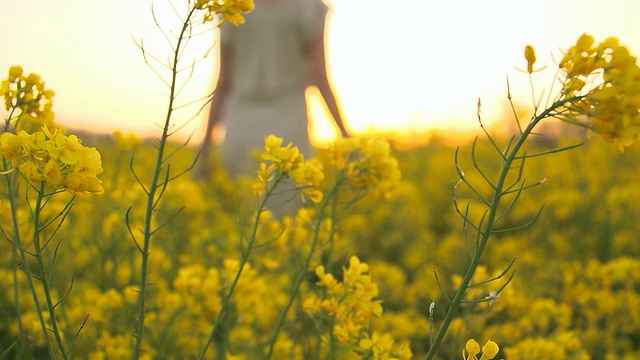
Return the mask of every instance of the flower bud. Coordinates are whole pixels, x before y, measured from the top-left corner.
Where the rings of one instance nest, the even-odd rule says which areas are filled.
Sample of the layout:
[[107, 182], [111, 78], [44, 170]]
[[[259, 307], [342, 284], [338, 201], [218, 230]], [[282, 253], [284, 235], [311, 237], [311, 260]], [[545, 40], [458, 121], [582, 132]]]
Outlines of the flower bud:
[[525, 53], [524, 51], [525, 58], [527, 61], [527, 69], [528, 73], [532, 73], [533, 71], [533, 64], [535, 63], [536, 59], [535, 52], [532, 46], [528, 45], [525, 48]]

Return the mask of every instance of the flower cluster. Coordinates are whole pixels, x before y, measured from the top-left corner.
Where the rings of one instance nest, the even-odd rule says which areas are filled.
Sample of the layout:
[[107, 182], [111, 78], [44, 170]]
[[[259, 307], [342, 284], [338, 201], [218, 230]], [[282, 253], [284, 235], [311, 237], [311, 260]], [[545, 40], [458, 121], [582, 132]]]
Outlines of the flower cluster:
[[336, 168], [344, 173], [350, 185], [355, 188], [368, 189], [376, 194], [388, 197], [400, 180], [401, 175], [396, 158], [391, 153], [391, 148], [389, 143], [385, 139], [378, 137], [361, 137], [357, 138], [341, 138], [331, 147]]
[[336, 340], [343, 344], [354, 346], [354, 351], [363, 354], [363, 357], [371, 356], [375, 359], [409, 359], [412, 355], [409, 345], [404, 343], [396, 348], [390, 334], [380, 334], [376, 331], [370, 336], [367, 330], [370, 321], [373, 316], [378, 317], [382, 315], [381, 300], [375, 300], [379, 293], [377, 284], [373, 281], [369, 272], [369, 267], [366, 263], [362, 263], [356, 256], [351, 256], [348, 268], [343, 267], [343, 282], [338, 281], [332, 274], [325, 272], [324, 266], [316, 267], [315, 272], [319, 280], [316, 284], [326, 289], [326, 296], [322, 300], [313, 295], [309, 296], [303, 303], [304, 311], [313, 317], [326, 317], [332, 319], [332, 333]]
[[12, 66], [9, 70], [8, 77], [0, 83], [1, 93], [4, 98], [5, 109], [12, 114], [8, 121], [14, 120], [14, 126], [16, 130], [24, 130], [31, 132], [38, 129], [42, 126], [52, 127], [54, 114], [51, 109], [52, 105], [52, 98], [54, 94], [53, 90], [46, 89], [44, 84], [39, 75], [32, 73], [25, 76], [22, 67], [18, 66]]
[[640, 134], [640, 70], [635, 57], [631, 55], [626, 47], [620, 45], [618, 39], [611, 37], [595, 46], [593, 37], [583, 34], [574, 46], [567, 51], [559, 64], [560, 69], [566, 74], [563, 84], [562, 95], [566, 100], [578, 96], [579, 101], [573, 102], [570, 108], [578, 115], [586, 115], [589, 122], [588, 127], [607, 141], [616, 142], [621, 148], [632, 144]]
[[[465, 349], [462, 350], [463, 360], [478, 360], [477, 355], [480, 354], [480, 347], [478, 343], [473, 339], [471, 339], [466, 342]], [[479, 360], [487, 360], [492, 359], [496, 356], [499, 351], [498, 345], [494, 341], [489, 340], [482, 348], [482, 355]]]
[[546, 338], [527, 338], [513, 346], [505, 349], [506, 358], [510, 360], [539, 359], [565, 359], [588, 360], [593, 359], [590, 355], [586, 353], [578, 337], [574, 334], [570, 332], [565, 332]]
[[407, 342], [403, 343], [394, 350], [395, 345], [390, 333], [386, 333], [382, 335], [375, 331], [370, 338], [366, 333], [364, 339], [360, 340], [359, 345], [364, 352], [363, 358], [372, 358], [378, 360], [397, 360], [412, 359], [412, 353]]
[[[469, 338], [481, 339], [480, 350], [489, 338], [501, 345], [496, 359], [610, 359], [639, 358], [638, 324], [628, 320], [640, 318], [640, 244], [637, 240], [640, 194], [637, 179], [638, 146], [629, 147], [624, 153], [610, 152], [609, 144], [599, 140], [577, 150], [558, 153], [555, 161], [532, 161], [524, 169], [523, 178], [534, 178], [542, 172], [553, 180], [534, 194], [523, 194], [520, 205], [506, 219], [510, 222], [534, 215], [541, 201], [548, 204], [540, 221], [523, 236], [519, 233], [505, 234], [482, 263], [472, 284], [493, 276], [517, 254], [518, 272], [495, 304], [467, 302], [454, 321], [436, 357], [447, 358], [460, 354]], [[322, 223], [317, 250], [327, 249], [331, 229], [337, 228], [330, 264], [349, 252], [368, 264], [383, 303], [383, 314], [370, 320], [368, 338], [384, 347], [389, 333], [398, 345], [408, 340], [415, 359], [423, 359], [429, 347], [429, 303], [435, 300], [434, 321], [442, 317], [447, 301], [434, 278], [432, 264], [436, 264], [446, 291], [468, 249], [461, 239], [447, 190], [456, 175], [449, 158], [454, 148], [435, 138], [429, 146], [396, 152], [404, 178], [391, 201], [382, 205], [373, 197], [362, 198], [353, 210], [340, 215], [337, 224]], [[144, 354], [176, 359], [197, 357], [211, 329], [211, 315], [218, 313], [215, 305], [229, 285], [229, 274], [238, 267], [228, 263], [246, 243], [237, 226], [235, 183], [226, 177], [204, 185], [183, 176], [165, 190], [166, 211], [183, 206], [182, 221], [171, 221], [157, 236], [156, 246], [149, 255], [151, 280], [148, 342]], [[59, 283], [68, 284], [76, 267], [83, 269], [83, 280], [76, 279], [70, 295], [59, 308], [67, 340], [72, 338], [90, 313], [73, 349], [76, 354], [116, 359], [123, 347], [130, 351], [131, 315], [137, 301], [136, 269], [141, 259], [131, 251], [131, 243], [121, 240], [128, 234], [121, 209], [145, 201], [144, 192], [129, 185], [137, 180], [129, 171], [121, 171], [104, 178], [105, 195], [75, 202], [68, 219], [74, 226], [63, 226], [56, 235], [65, 239], [56, 260]], [[251, 263], [241, 277], [229, 316], [224, 318], [224, 349], [239, 359], [262, 359], [278, 316], [290, 294], [292, 277], [301, 267], [298, 259], [308, 252], [315, 209], [305, 208], [293, 220], [261, 220], [257, 244]], [[292, 308], [277, 341], [272, 359], [297, 358], [277, 350], [291, 342], [303, 350], [302, 359], [363, 358], [353, 351], [369, 345], [366, 334], [347, 346], [335, 340], [335, 357], [329, 357], [330, 347], [315, 333], [328, 334], [335, 326], [319, 303], [335, 295], [322, 295], [328, 288], [314, 286], [318, 279], [303, 283], [300, 303], [315, 289], [317, 310], [311, 318]], [[14, 304], [16, 280], [19, 294], [29, 294], [27, 276], [22, 270], [14, 280], [10, 255], [0, 258], [0, 285], [0, 308], [13, 310], [0, 312], [0, 342], [9, 344], [19, 337], [18, 310], [31, 350], [45, 341], [30, 296], [21, 296], [19, 308]], [[101, 148], [103, 168], [122, 168], [122, 154], [129, 154], [114, 141], [105, 141]], [[152, 143], [142, 142], [137, 150], [141, 169], [153, 166]], [[482, 299], [498, 288], [490, 284], [472, 287], [464, 300]], [[10, 224], [10, 205], [6, 197], [0, 197], [0, 225]], [[49, 214], [65, 204], [66, 196], [55, 196], [47, 207]], [[187, 167], [193, 159], [190, 153], [179, 153], [173, 162]], [[344, 287], [341, 268], [324, 268]], [[489, 158], [489, 146], [480, 146], [477, 155], [480, 162]], [[0, 253], [10, 254], [12, 243], [0, 240]], [[119, 292], [126, 303], [112, 300], [110, 288]], [[322, 251], [316, 251], [312, 264], [323, 264]], [[28, 221], [30, 212], [20, 211], [20, 224]], [[540, 144], [531, 144], [531, 152], [547, 149]], [[585, 158], [590, 160], [590, 167], [581, 166]], [[221, 196], [204, 196], [210, 191]]]
[[247, 13], [254, 9], [254, 4], [253, 0], [197, 0], [195, 4], [195, 8], [201, 10], [206, 10], [204, 21], [213, 21], [214, 14], [218, 14], [222, 17], [218, 25], [218, 26], [227, 21], [237, 26], [244, 23], [244, 19], [242, 14]]
[[46, 186], [54, 188], [61, 187], [72, 193], [86, 194], [90, 193], [103, 194], [103, 188], [98, 175], [102, 173], [101, 158], [100, 153], [94, 148], [85, 147], [75, 135], [66, 136], [61, 128], [51, 132], [45, 125], [41, 131], [30, 134], [23, 130], [16, 134], [9, 132], [3, 132], [0, 136], [0, 155], [13, 165], [9, 172], [16, 169], [30, 181], [35, 182], [43, 182]]
[[[263, 195], [269, 182], [276, 177], [281, 178], [289, 178], [302, 188], [302, 193], [310, 198], [311, 202], [318, 203], [322, 200], [323, 196], [322, 192], [314, 188], [320, 185], [320, 183], [324, 178], [320, 163], [315, 159], [305, 160], [297, 147], [290, 143], [282, 147], [283, 139], [270, 135], [265, 138], [265, 152], [261, 155], [262, 161], [258, 173], [259, 182], [253, 187], [255, 193], [259, 196]], [[271, 162], [268, 166], [266, 162]]]
[[[168, 289], [164, 296], [171, 301], [169, 307], [173, 310], [183, 311], [180, 322], [192, 328], [191, 334], [196, 336], [183, 336], [176, 340], [193, 358], [200, 347], [199, 338], [207, 335], [210, 330], [211, 321], [219, 315], [225, 294], [233, 282], [240, 261], [228, 258], [223, 260], [220, 267], [206, 267], [201, 264], [190, 264], [180, 267], [173, 283], [174, 292]], [[277, 278], [268, 276], [247, 262], [244, 270], [235, 287], [233, 302], [233, 317], [222, 317], [230, 343], [241, 344], [240, 348], [248, 358], [257, 358], [258, 354], [252, 354], [251, 349], [260, 348], [268, 336], [270, 330], [287, 298], [287, 294], [281, 288]], [[284, 341], [279, 346], [286, 346], [288, 342]], [[292, 348], [300, 347], [294, 344], [290, 344]], [[162, 326], [160, 320], [157, 325]]]

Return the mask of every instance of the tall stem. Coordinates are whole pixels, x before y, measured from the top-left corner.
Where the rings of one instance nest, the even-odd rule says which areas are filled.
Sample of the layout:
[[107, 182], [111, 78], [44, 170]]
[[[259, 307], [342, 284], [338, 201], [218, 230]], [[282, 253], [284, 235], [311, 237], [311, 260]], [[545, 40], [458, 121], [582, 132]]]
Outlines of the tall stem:
[[[45, 320], [40, 310], [40, 302], [35, 287], [32, 273], [21, 238], [17, 210], [17, 199], [16, 174], [10, 174], [6, 177], [6, 181], [12, 221], [13, 234], [12, 252], [15, 260], [19, 260], [26, 277], [35, 307], [41, 329], [51, 359], [55, 357], [55, 353], [49, 339]], [[18, 325], [21, 333], [23, 333], [19, 301], [19, 291], [17, 271], [18, 264], [14, 261], [16, 265], [13, 270], [14, 272], [14, 298], [16, 309]], [[5, 169], [7, 164], [5, 163]]]
[[239, 266], [228, 290], [222, 300], [221, 307], [214, 321], [214, 324], [203, 349], [198, 358], [198, 359], [202, 360], [206, 354], [218, 331], [219, 331], [222, 318], [227, 312], [233, 294], [243, 272], [245, 266], [249, 259], [250, 254], [254, 247], [260, 222], [260, 215], [263, 211], [266, 205], [268, 199], [278, 184], [283, 178], [279, 177], [267, 191], [261, 200], [258, 207], [249, 238], [246, 249], [242, 255]]
[[479, 241], [477, 250], [473, 256], [465, 274], [439, 329], [424, 359], [427, 360], [433, 359], [462, 301], [466, 291], [476, 270], [489, 239], [493, 232], [494, 227], [501, 200], [504, 195], [503, 188], [508, 175], [511, 169], [511, 165], [529, 136], [538, 123], [545, 118], [550, 117], [553, 112], [564, 104], [568, 100], [564, 100], [556, 102], [543, 112], [532, 120], [525, 129], [519, 136], [513, 147], [503, 159], [499, 176], [492, 198], [489, 208], [488, 216]]
[[152, 177], [148, 188], [146, 208], [143, 232], [143, 242], [141, 252], [142, 257], [140, 279], [140, 286], [138, 300], [137, 328], [134, 335], [136, 339], [135, 347], [132, 355], [132, 359], [138, 359], [140, 355], [144, 333], [144, 321], [146, 314], [146, 303], [148, 282], [147, 275], [149, 264], [149, 251], [151, 246], [152, 224], [152, 220], [157, 202], [156, 195], [156, 191], [159, 187], [161, 170], [164, 160], [164, 153], [168, 136], [171, 119], [174, 108], [173, 106], [176, 94], [176, 85], [178, 69], [178, 63], [181, 51], [181, 47], [185, 34], [191, 23], [191, 17], [196, 10], [194, 6], [188, 14], [177, 39], [171, 71], [171, 76], [169, 102], [166, 116], [161, 137], [160, 137], [158, 146], [156, 159]]
[[299, 271], [294, 281], [288, 301], [281, 313], [279, 318], [271, 341], [266, 359], [270, 359], [273, 353], [274, 347], [280, 331], [284, 324], [288, 312], [298, 294], [299, 289], [303, 281], [304, 281], [306, 272], [310, 265], [317, 245], [324, 212], [330, 201], [335, 195], [341, 183], [341, 179], [336, 179], [336, 181], [327, 193], [320, 205], [314, 221], [314, 230], [313, 237], [310, 248], [302, 268]]
[[[53, 334], [59, 349], [59, 354], [65, 360], [69, 359], [60, 331], [55, 314], [55, 309], [56, 305], [51, 294], [52, 291], [48, 272], [53, 270], [47, 269], [43, 257], [43, 249], [40, 242], [41, 230], [40, 216], [43, 206], [42, 202], [43, 200], [45, 189], [45, 185], [43, 181], [38, 190], [34, 209], [33, 220], [34, 229], [33, 242], [35, 250], [37, 264], [40, 269], [40, 278], [45, 296], [46, 303], [48, 312], [50, 317], [49, 322]], [[49, 336], [45, 332], [45, 336]]]

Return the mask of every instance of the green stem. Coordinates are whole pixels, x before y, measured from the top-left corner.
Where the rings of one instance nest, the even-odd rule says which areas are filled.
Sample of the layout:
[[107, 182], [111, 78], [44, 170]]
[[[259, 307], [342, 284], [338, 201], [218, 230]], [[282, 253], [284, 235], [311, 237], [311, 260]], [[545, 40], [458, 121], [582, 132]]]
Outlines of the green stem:
[[336, 231], [336, 227], [334, 226], [337, 215], [337, 211], [338, 197], [334, 195], [331, 203], [330, 214], [330, 218], [332, 222], [332, 227], [331, 227], [328, 239], [327, 249], [323, 256], [323, 261], [322, 265], [328, 269], [333, 254], [334, 246], [334, 239]]
[[[40, 303], [32, 277], [32, 273], [20, 235], [20, 230], [18, 221], [17, 208], [18, 206], [16, 202], [17, 195], [17, 187], [15, 186], [16, 174], [12, 173], [6, 177], [7, 188], [11, 214], [12, 218], [13, 235], [12, 252], [15, 256], [14, 258], [16, 261], [18, 256], [29, 286], [37, 315], [49, 354], [51, 358], [55, 358], [55, 353], [49, 339], [45, 320], [40, 310]], [[20, 333], [23, 334], [20, 310], [19, 302], [17, 270], [18, 265], [15, 260], [16, 266], [14, 269], [14, 292], [15, 290], [14, 299], [16, 308], [17, 318]], [[7, 163], [3, 160], [5, 170], [7, 167]]]
[[164, 159], [164, 153], [168, 136], [170, 123], [174, 107], [178, 69], [178, 63], [181, 51], [181, 46], [191, 22], [191, 18], [196, 9], [192, 8], [188, 14], [177, 39], [171, 71], [171, 81], [168, 108], [161, 136], [159, 140], [156, 159], [152, 177], [148, 188], [146, 209], [143, 232], [143, 242], [141, 254], [142, 255], [140, 279], [140, 285], [138, 301], [137, 327], [134, 335], [136, 339], [134, 350], [132, 354], [132, 359], [138, 359], [140, 355], [144, 333], [144, 321], [146, 314], [146, 304], [148, 281], [147, 277], [149, 264], [149, 253], [151, 245], [152, 225], [152, 220], [155, 210], [157, 202], [156, 195], [156, 191], [159, 187], [161, 170]]
[[[41, 244], [40, 241], [41, 226], [40, 221], [40, 214], [43, 207], [42, 201], [44, 196], [45, 188], [44, 182], [41, 182], [40, 188], [38, 189], [34, 208], [33, 219], [34, 230], [33, 241], [36, 257], [37, 264], [40, 269], [40, 278], [45, 296], [46, 303], [48, 312], [50, 317], [49, 322], [53, 334], [59, 349], [59, 355], [61, 355], [63, 359], [67, 360], [69, 359], [60, 331], [55, 314], [55, 304], [51, 292], [51, 286], [47, 268], [44, 262]], [[49, 337], [46, 333], [45, 336]]]
[[537, 124], [545, 118], [551, 117], [553, 112], [571, 99], [556, 102], [543, 112], [532, 120], [521, 134], [511, 150], [503, 159], [499, 177], [495, 187], [492, 199], [489, 206], [489, 210], [479, 243], [476, 251], [458, 289], [455, 294], [450, 306], [436, 335], [424, 359], [427, 360], [433, 359], [462, 301], [466, 291], [472, 279], [490, 237], [493, 231], [501, 199], [504, 195], [503, 188], [513, 162], [516, 158], [518, 153]]
[[3, 131], [6, 132], [10, 130], [10, 125], [12, 117], [16, 110], [16, 108], [14, 107], [12, 107], [10, 112], [7, 118], [6, 118]]
[[[15, 193], [12, 188], [12, 183], [13, 174], [9, 174], [6, 178], [7, 194], [7, 198], [9, 199], [10, 207], [10, 212], [12, 216], [12, 224], [14, 236], [13, 242], [11, 245], [11, 252], [12, 260], [11, 264], [12, 268], [13, 286], [13, 298], [15, 306], [17, 326], [19, 334], [23, 334], [24, 333], [20, 309], [20, 300], [18, 270], [18, 255], [17, 246], [20, 242], [16, 211], [15, 197]], [[3, 159], [3, 170], [7, 170], [7, 164], [5, 159]], [[24, 342], [21, 342], [20, 350], [24, 350]], [[12, 240], [8, 238], [9, 234], [6, 234], [8, 240]]]
[[294, 281], [288, 301], [280, 315], [269, 348], [266, 359], [270, 359], [273, 353], [274, 347], [280, 331], [284, 324], [288, 312], [298, 294], [299, 289], [305, 278], [306, 272], [310, 265], [317, 245], [323, 217], [323, 214], [330, 201], [335, 195], [341, 183], [341, 179], [336, 179], [336, 181], [330, 189], [318, 208], [314, 221], [314, 231], [310, 249], [308, 253], [302, 268], [299, 271]]
[[264, 196], [260, 202], [257, 209], [255, 218], [252, 227], [247, 246], [242, 255], [239, 266], [228, 290], [222, 300], [221, 307], [214, 321], [214, 324], [202, 351], [197, 359], [203, 360], [209, 348], [220, 328], [220, 323], [227, 310], [236, 287], [243, 272], [244, 268], [248, 261], [251, 253], [254, 247], [260, 222], [260, 215], [264, 210], [268, 199], [276, 187], [284, 178], [281, 174], [274, 182], [272, 186], [268, 188]]

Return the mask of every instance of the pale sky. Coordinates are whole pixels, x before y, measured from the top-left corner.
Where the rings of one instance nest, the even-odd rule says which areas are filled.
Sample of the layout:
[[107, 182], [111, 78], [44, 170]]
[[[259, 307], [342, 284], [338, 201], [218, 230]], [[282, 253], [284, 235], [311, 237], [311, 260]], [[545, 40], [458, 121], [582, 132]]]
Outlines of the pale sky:
[[[540, 66], [546, 64], [553, 68], [551, 52], [558, 58], [561, 48], [569, 48], [583, 32], [591, 33], [599, 41], [614, 35], [635, 54], [640, 56], [640, 26], [637, 22], [640, 6], [639, 0], [486, 0], [406, 0], [397, 2], [386, 0], [325, 0], [332, 10], [328, 26], [328, 54], [332, 81], [342, 104], [348, 127], [355, 133], [369, 130], [420, 133], [428, 129], [477, 131], [476, 106], [478, 97], [482, 97], [484, 120], [491, 122], [505, 106], [505, 76], [509, 76], [514, 97], [526, 104], [530, 97], [526, 75], [519, 73], [513, 66], [524, 67], [523, 50], [528, 43], [535, 47]], [[0, 57], [0, 71], [4, 74], [11, 65], [22, 65], [26, 72], [37, 72], [55, 92], [54, 107], [57, 122], [71, 127], [110, 132], [116, 129], [157, 135], [166, 110], [166, 88], [145, 64], [132, 38], [143, 39], [146, 49], [164, 60], [170, 53], [151, 19], [151, 0], [88, 1], [84, 0], [30, 1], [0, 0], [0, 26], [3, 36], [3, 51]], [[216, 60], [213, 54], [200, 63], [181, 97], [184, 103], [197, 99], [213, 89], [213, 76]], [[211, 31], [191, 43], [187, 59], [195, 58], [215, 42], [217, 32]], [[171, 28], [173, 18], [165, 0], [156, 0], [157, 15], [165, 28]], [[182, 130], [184, 136], [202, 126], [206, 111]], [[176, 116], [175, 122], [178, 126], [196, 112], [196, 107], [191, 107]], [[537, 86], [540, 90], [549, 85], [553, 74], [549, 71], [540, 75]], [[325, 121], [320, 120], [318, 134], [330, 134]]]

